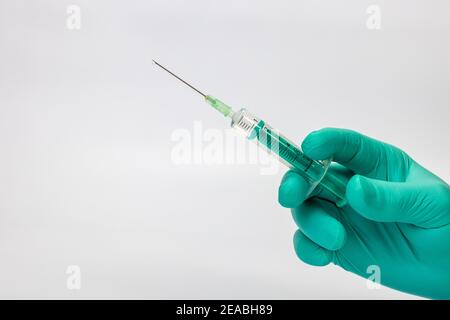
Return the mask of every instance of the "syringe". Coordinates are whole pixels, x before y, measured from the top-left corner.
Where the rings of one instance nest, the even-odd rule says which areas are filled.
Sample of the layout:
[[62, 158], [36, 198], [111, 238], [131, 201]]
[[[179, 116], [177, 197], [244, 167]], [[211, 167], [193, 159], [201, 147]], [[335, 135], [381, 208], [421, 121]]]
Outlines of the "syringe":
[[293, 143], [271, 127], [262, 120], [256, 117], [243, 108], [236, 112], [229, 106], [213, 96], [205, 94], [154, 60], [155, 64], [191, 88], [204, 97], [207, 103], [226, 117], [231, 118], [231, 127], [236, 129], [243, 134], [250, 140], [254, 141], [274, 155], [284, 164], [298, 173], [310, 183], [309, 194], [319, 185], [332, 194], [335, 198], [335, 202], [337, 206], [341, 207], [346, 204], [345, 194], [346, 186], [346, 181], [328, 170], [332, 160], [314, 160], [304, 155], [299, 146]]

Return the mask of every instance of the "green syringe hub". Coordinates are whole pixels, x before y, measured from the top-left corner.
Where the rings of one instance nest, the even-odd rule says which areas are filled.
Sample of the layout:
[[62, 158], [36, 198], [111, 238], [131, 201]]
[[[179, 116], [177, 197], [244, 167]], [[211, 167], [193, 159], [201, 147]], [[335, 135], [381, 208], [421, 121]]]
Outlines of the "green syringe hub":
[[213, 97], [214, 96], [206, 95], [205, 98], [206, 102], [226, 117], [230, 116], [233, 112], [232, 108], [218, 99]]

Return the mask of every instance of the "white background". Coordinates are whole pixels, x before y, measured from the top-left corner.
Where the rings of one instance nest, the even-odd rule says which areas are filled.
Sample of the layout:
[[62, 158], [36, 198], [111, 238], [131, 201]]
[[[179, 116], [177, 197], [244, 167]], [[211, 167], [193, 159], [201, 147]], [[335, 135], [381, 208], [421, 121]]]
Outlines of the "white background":
[[[171, 159], [173, 131], [182, 128], [192, 130], [194, 120], [202, 120], [203, 129], [228, 127], [222, 116], [208, 109], [199, 96], [153, 66], [150, 59], [155, 58], [209, 93], [214, 94], [236, 107], [246, 106], [299, 143], [309, 131], [327, 126], [351, 128], [398, 146], [427, 168], [449, 182], [450, 34], [450, 2], [443, 0], [353, 1], [237, 1], [200, 1], [0, 0], [0, 298], [119, 298], [194, 299], [198, 298], [273, 299], [347, 298], [360, 299], [415, 298], [389, 289], [368, 290], [365, 280], [333, 266], [317, 268], [300, 263], [293, 252], [292, 237], [296, 228], [288, 211], [277, 204], [277, 189], [283, 170], [276, 175], [261, 175], [258, 165], [175, 165]], [[67, 290], [66, 267], [78, 264], [82, 274], [81, 290]], [[376, 3], [382, 11], [381, 30], [368, 30], [366, 8]], [[72, 3], [81, 7], [81, 30], [68, 30], [66, 8]]]

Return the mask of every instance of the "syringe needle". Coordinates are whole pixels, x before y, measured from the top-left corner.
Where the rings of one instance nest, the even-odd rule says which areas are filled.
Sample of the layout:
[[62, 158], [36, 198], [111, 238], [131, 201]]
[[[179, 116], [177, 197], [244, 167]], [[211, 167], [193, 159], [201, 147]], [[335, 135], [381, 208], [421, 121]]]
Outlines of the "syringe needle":
[[158, 66], [176, 78], [194, 90], [200, 94], [204, 97], [206, 98], [206, 95], [190, 84], [172, 72], [154, 60], [152, 59], [153, 62]]
[[233, 111], [231, 107], [227, 105], [218, 99], [211, 96], [203, 93], [187, 82], [166, 68], [154, 60], [152, 59], [153, 62], [158, 66], [191, 88], [197, 92], [204, 97], [206, 102], [215, 109], [227, 117], [231, 117], [233, 115]]

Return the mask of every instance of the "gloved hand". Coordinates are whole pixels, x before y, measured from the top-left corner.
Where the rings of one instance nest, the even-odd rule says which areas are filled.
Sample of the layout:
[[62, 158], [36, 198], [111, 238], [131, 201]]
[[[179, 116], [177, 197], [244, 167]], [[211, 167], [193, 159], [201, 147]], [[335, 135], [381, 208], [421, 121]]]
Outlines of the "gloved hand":
[[418, 164], [402, 151], [393, 146], [370, 138], [350, 130], [328, 128], [310, 133], [302, 143], [303, 152], [312, 159], [334, 159], [338, 164], [329, 169], [349, 178], [346, 190], [347, 205], [340, 209], [331, 202], [332, 196], [319, 187], [305, 200], [309, 185], [302, 177], [293, 171], [289, 171], [284, 177], [279, 189], [279, 201], [282, 206], [292, 208], [293, 217], [299, 228], [294, 236], [294, 247], [299, 258], [310, 265], [323, 266], [331, 262], [347, 270], [366, 278], [370, 275], [366, 270], [379, 267], [381, 283], [394, 289], [430, 298], [450, 298], [450, 188], [445, 182]]

